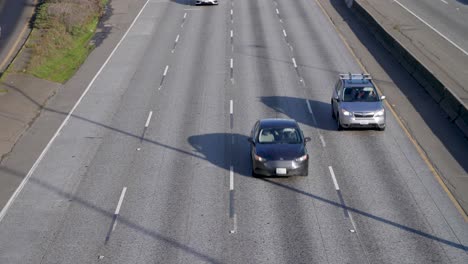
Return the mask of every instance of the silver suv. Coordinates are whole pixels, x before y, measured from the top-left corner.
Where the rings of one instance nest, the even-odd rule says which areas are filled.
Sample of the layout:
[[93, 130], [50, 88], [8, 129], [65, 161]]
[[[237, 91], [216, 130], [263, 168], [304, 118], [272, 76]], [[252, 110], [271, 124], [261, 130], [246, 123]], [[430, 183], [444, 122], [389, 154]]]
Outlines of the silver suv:
[[332, 113], [332, 117], [337, 120], [338, 130], [342, 130], [343, 128], [358, 127], [375, 127], [380, 130], [385, 130], [385, 111], [382, 100], [384, 100], [386, 96], [379, 96], [371, 78], [369, 74], [349, 74], [340, 74], [340, 77], [335, 86], [331, 100]]

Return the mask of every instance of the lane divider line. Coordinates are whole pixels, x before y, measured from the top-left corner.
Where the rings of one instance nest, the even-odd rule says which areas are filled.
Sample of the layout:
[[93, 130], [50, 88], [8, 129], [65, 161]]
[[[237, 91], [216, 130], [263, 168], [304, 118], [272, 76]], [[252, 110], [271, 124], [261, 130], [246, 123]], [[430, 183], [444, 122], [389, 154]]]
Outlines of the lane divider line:
[[293, 56], [292, 61], [293, 63], [295, 68], [297, 68], [297, 66], [295, 58]]
[[[231, 58], [230, 61], [230, 75], [231, 81], [233, 78], [233, 65], [234, 67], [233, 62], [233, 58]], [[232, 47], [233, 49], [233, 46]]]
[[185, 12], [183, 18], [185, 19], [187, 16], [187, 12]]
[[127, 187], [123, 187], [114, 215], [113, 215], [111, 227], [108, 232], [105, 239], [105, 244], [107, 244], [107, 243], [110, 239], [112, 232], [114, 232], [117, 225], [117, 222], [120, 211], [121, 206], [123, 202], [124, 197], [126, 193]]
[[178, 34], [175, 40], [175, 43], [177, 43], [179, 39], [180, 35], [181, 34]]
[[163, 75], [164, 76], [166, 76], [169, 68], [169, 65], [166, 65]]
[[319, 137], [321, 141], [323, 149], [324, 148], [326, 147], [326, 143], [324, 139], [323, 135], [319, 134]]
[[333, 170], [332, 166], [328, 166], [330, 172], [335, 188], [337, 191], [340, 190], [338, 183], [336, 179], [335, 174]]
[[127, 190], [127, 187], [123, 187], [118, 203], [114, 214], [117, 215], [119, 215], [120, 209]]
[[308, 99], [307, 101], [306, 99], [307, 106], [310, 114], [313, 114], [311, 106]]
[[150, 111], [145, 124], [145, 128], [147, 128], [148, 127], [151, 120], [151, 119], [153, 112], [154, 111]]
[[13, 194], [5, 205], [0, 213], [0, 222], [2, 221], [12, 204], [16, 199], [26, 184], [29, 180], [35, 170], [44, 157], [47, 152], [50, 148], [52, 144], [60, 133], [63, 128], [68, 122], [71, 116], [96, 80], [106, 66], [130, 31], [146, 7], [150, 0], [147, 0], [132, 22], [129, 27], [120, 40], [114, 48], [98, 71], [92, 79], [78, 100], [68, 114], [62, 123], [43, 150], [38, 158]]
[[233, 100], [230, 100], [230, 114], [233, 115]]
[[279, 15], [280, 14], [278, 8], [276, 8], [276, 14]]
[[234, 174], [233, 167], [231, 164], [230, 169], [230, 191], [234, 190]]
[[286, 31], [283, 29], [283, 33], [284, 37], [287, 37]]

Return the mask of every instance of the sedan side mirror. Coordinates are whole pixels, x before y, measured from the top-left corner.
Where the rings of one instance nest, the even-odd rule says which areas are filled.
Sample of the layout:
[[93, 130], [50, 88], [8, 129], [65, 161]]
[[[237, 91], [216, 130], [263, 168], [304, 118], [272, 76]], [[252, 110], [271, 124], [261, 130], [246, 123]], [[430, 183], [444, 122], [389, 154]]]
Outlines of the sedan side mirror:
[[387, 99], [385, 98], [387, 97], [382, 95], [380, 99], [382, 100]]
[[337, 96], [335, 96], [334, 99], [335, 100], [338, 102], [340, 101], [339, 97]]
[[311, 138], [310, 137], [306, 137], [305, 136], [304, 141], [307, 142], [311, 141]]
[[254, 139], [250, 137], [246, 139], [248, 140], [247, 141], [254, 145], [255, 144], [253, 140]]

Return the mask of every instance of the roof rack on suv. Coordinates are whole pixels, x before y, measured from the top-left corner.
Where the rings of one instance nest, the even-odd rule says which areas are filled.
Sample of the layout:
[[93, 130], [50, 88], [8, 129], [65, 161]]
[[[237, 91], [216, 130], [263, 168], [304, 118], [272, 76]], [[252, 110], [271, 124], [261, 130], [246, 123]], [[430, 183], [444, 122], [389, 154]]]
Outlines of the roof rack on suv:
[[372, 79], [370, 75], [371, 74], [363, 73], [357, 74], [347, 73], [343, 73], [345, 74], [340, 74], [340, 79], [350, 80], [355, 79], [368, 79], [366, 80]]

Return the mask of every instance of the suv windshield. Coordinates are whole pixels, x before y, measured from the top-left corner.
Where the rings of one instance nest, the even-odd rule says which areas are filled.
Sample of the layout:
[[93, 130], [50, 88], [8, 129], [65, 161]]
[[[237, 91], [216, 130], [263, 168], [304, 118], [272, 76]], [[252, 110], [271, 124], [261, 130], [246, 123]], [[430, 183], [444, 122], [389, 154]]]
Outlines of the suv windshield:
[[379, 98], [374, 88], [372, 87], [349, 87], [344, 89], [343, 98], [343, 102], [374, 102], [379, 101]]
[[262, 128], [258, 136], [258, 142], [261, 144], [297, 144], [302, 143], [302, 138], [300, 132], [295, 128], [286, 128]]

